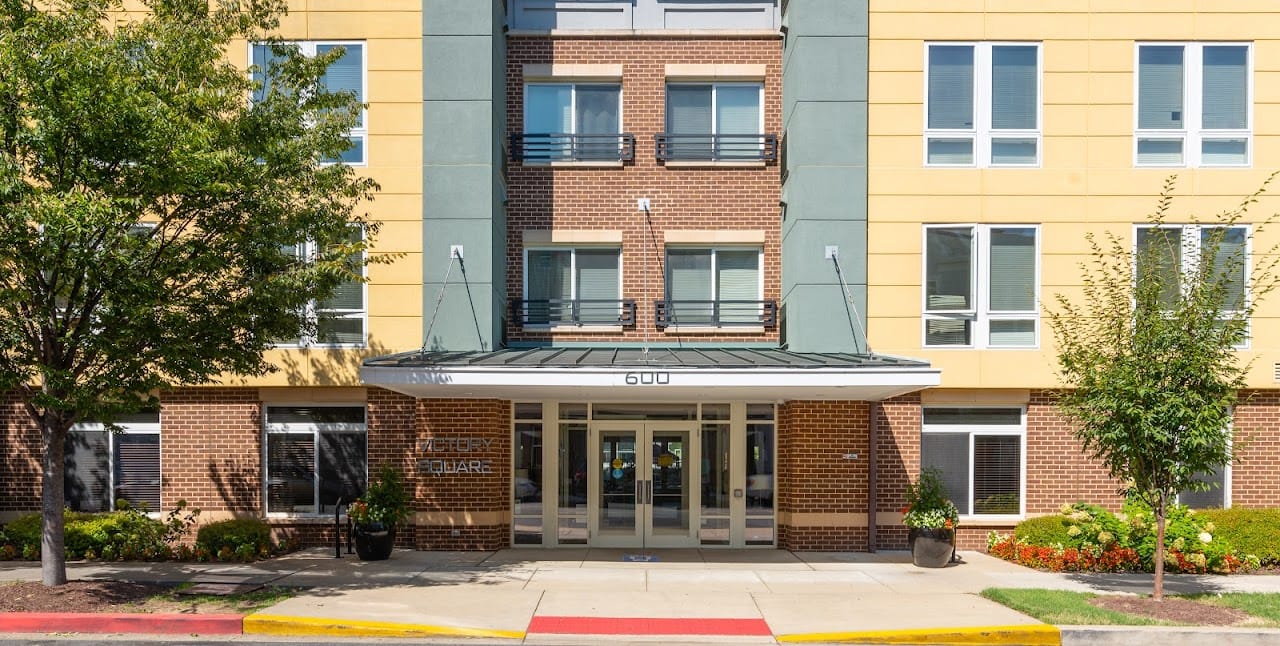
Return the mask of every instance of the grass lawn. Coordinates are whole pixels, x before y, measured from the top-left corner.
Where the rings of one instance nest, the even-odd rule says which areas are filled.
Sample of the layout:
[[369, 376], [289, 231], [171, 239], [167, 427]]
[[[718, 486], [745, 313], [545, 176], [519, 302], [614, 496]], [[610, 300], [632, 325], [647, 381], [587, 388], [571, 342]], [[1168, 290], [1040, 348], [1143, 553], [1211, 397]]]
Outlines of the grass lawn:
[[1224, 593], [1218, 594], [1186, 595], [1186, 598], [1216, 605], [1234, 608], [1254, 616], [1265, 619], [1274, 624], [1280, 625], [1280, 594], [1252, 593]]
[[1050, 624], [1060, 625], [1173, 625], [1166, 622], [1117, 612], [1092, 606], [1087, 601], [1097, 595], [1089, 593], [1041, 589], [988, 588], [980, 593], [983, 597], [996, 602]]
[[266, 587], [250, 592], [225, 595], [179, 595], [178, 592], [191, 587], [190, 583], [179, 584], [174, 590], [162, 593], [151, 598], [150, 602], [157, 605], [178, 604], [185, 606], [200, 607], [247, 613], [251, 613], [296, 596], [297, 592], [295, 589], [281, 587]]

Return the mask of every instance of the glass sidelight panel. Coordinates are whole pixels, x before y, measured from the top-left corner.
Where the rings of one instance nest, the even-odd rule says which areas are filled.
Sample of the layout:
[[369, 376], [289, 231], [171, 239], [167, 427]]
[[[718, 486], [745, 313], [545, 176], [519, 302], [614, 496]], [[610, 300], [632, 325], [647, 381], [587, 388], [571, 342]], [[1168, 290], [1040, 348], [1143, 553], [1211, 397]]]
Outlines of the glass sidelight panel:
[[[753, 422], [747, 424], [746, 445], [746, 545], [770, 545], [774, 544], [775, 526], [774, 507], [775, 475], [775, 427], [773, 422]], [[749, 405], [748, 416], [752, 420], [751, 411], [758, 405]], [[759, 406], [762, 413], [764, 406]]]
[[561, 424], [559, 430], [557, 536], [559, 544], [586, 544], [588, 537], [588, 447], [587, 426], [583, 424]]
[[599, 496], [599, 528], [601, 533], [614, 533], [629, 534], [635, 532], [637, 517], [637, 491], [636, 486], [637, 472], [636, 433], [632, 431], [602, 431], [600, 435], [601, 483]]
[[688, 432], [654, 432], [652, 436], [651, 478], [652, 496], [651, 504], [652, 526], [654, 534], [667, 534], [687, 535], [689, 530], [690, 508], [689, 470], [685, 462], [685, 457], [689, 436]]
[[[514, 474], [513, 487], [513, 536], [515, 544], [542, 544], [543, 531], [542, 504], [543, 499], [542, 428], [541, 422], [527, 421], [517, 421], [514, 428], [513, 449]], [[534, 412], [541, 418], [541, 406], [535, 404], [538, 410], [530, 412], [530, 418]], [[530, 405], [517, 405], [516, 416], [521, 416], [520, 406]]]
[[[703, 424], [701, 436], [701, 499], [699, 539], [702, 545], [730, 545], [731, 514], [730, 507], [730, 457], [729, 448], [730, 426], [726, 424]], [[708, 418], [707, 411], [708, 405], [704, 405], [704, 418]]]

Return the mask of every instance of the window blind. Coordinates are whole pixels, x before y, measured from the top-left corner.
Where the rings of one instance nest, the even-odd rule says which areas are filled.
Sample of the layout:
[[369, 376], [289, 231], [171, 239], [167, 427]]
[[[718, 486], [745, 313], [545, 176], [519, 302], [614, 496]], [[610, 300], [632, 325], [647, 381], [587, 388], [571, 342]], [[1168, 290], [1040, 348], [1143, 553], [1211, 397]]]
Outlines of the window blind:
[[1212, 262], [1209, 276], [1214, 280], [1222, 281], [1226, 289], [1224, 308], [1230, 310], [1240, 309], [1244, 302], [1246, 249], [1247, 239], [1246, 230], [1241, 227], [1222, 228], [1218, 227], [1206, 227], [1201, 230], [1201, 262]]
[[970, 46], [944, 45], [930, 45], [928, 52], [928, 93], [927, 120], [929, 129], [972, 129], [974, 125], [974, 48]]
[[1203, 113], [1203, 129], [1247, 129], [1248, 99], [1248, 88], [1247, 68], [1248, 48], [1244, 46], [1204, 46], [1203, 51], [1203, 85], [1202, 89]]
[[712, 130], [712, 85], [668, 85], [667, 90], [667, 132], [675, 134], [710, 134]]
[[760, 314], [760, 307], [756, 304], [724, 305], [723, 301], [757, 301], [761, 300], [759, 256], [759, 250], [718, 250], [716, 261], [717, 268], [716, 287], [717, 300], [721, 301], [721, 320], [725, 322], [745, 322], [758, 321]]
[[1210, 484], [1210, 488], [1202, 491], [1193, 491], [1189, 490], [1178, 493], [1178, 502], [1189, 507], [1198, 509], [1207, 508], [1221, 508], [1225, 506], [1225, 467], [1211, 471], [1195, 473], [1193, 480]]
[[1037, 47], [1033, 46], [993, 46], [992, 51], [992, 115], [992, 129], [1033, 129], [1037, 128], [1038, 78]]
[[262, 84], [261, 88], [254, 90], [253, 99], [255, 103], [264, 100], [271, 87], [272, 69], [281, 59], [273, 54], [270, 46], [266, 44], [256, 44], [251, 47], [252, 64], [255, 68], [251, 76], [255, 82]]
[[582, 300], [599, 300], [614, 301], [619, 300], [619, 251], [615, 249], [579, 249], [576, 257], [578, 298]]
[[989, 269], [990, 311], [1032, 311], [1036, 309], [1035, 296], [1036, 275], [1035, 268], [1035, 230], [1028, 228], [1004, 228], [991, 230]]
[[563, 321], [569, 318], [567, 309], [573, 297], [571, 268], [572, 258], [572, 251], [567, 249], [560, 250], [531, 250], [527, 252], [528, 263], [526, 279], [527, 283], [528, 299], [532, 301], [556, 301], [549, 303], [529, 303], [527, 313], [528, 323], [541, 324]]
[[1183, 127], [1184, 65], [1184, 50], [1182, 46], [1145, 45], [1139, 48], [1138, 75], [1138, 128], [1143, 129], [1179, 129]]
[[969, 435], [964, 433], [921, 433], [921, 469], [935, 468], [940, 470], [942, 483], [947, 497], [955, 504], [961, 514], [970, 514], [969, 501]]
[[1177, 300], [1180, 290], [1181, 249], [1182, 245], [1181, 228], [1159, 228], [1145, 227], [1139, 229], [1137, 235], [1137, 259], [1139, 280], [1153, 280], [1159, 282], [1162, 302], [1170, 304]]
[[114, 440], [115, 446], [114, 472], [115, 476], [115, 500], [123, 499], [136, 507], [144, 506], [151, 511], [160, 511], [161, 471], [160, 435], [151, 433], [130, 433], [116, 436]]
[[718, 86], [716, 90], [716, 126], [717, 134], [760, 134], [760, 95], [761, 91], [759, 86]]
[[992, 436], [974, 435], [973, 440], [973, 485], [974, 491], [973, 514], [1020, 514], [1020, 476], [1021, 472], [1020, 455], [1020, 437], [1012, 435], [996, 435]]
[[[321, 82], [325, 89], [331, 93], [348, 92], [353, 94], [359, 102], [364, 103], [363, 86], [364, 54], [363, 44], [346, 44], [344, 45], [318, 45], [316, 49], [317, 55], [324, 55], [335, 49], [341, 48], [345, 50], [341, 57], [331, 64], [322, 77]], [[357, 127], [364, 126], [362, 110], [358, 115]]]
[[268, 512], [291, 512], [314, 511], [315, 499], [314, 481], [315, 449], [315, 438], [313, 433], [267, 433], [267, 478]]
[[[712, 254], [710, 249], [670, 249], [667, 254], [667, 283], [666, 296], [668, 300], [668, 313], [674, 324], [710, 324], [715, 309], [710, 302], [713, 298]], [[699, 304], [691, 301], [704, 301]]]

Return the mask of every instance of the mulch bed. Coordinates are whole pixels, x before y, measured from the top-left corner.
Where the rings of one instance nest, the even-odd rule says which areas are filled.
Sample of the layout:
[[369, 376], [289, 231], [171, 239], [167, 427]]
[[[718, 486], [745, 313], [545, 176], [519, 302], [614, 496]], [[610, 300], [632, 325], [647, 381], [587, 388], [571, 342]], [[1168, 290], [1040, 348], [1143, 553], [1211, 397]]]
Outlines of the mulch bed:
[[89, 613], [112, 612], [147, 612], [145, 601], [172, 588], [162, 584], [107, 581], [72, 581], [63, 586], [49, 587], [37, 582], [19, 582], [0, 585], [0, 612], [70, 612]]
[[1159, 601], [1146, 597], [1141, 597], [1114, 595], [1101, 595], [1089, 600], [1092, 605], [1109, 610], [1166, 621], [1192, 625], [1221, 626], [1245, 625], [1260, 622], [1260, 620], [1239, 610], [1184, 599], [1168, 598]]

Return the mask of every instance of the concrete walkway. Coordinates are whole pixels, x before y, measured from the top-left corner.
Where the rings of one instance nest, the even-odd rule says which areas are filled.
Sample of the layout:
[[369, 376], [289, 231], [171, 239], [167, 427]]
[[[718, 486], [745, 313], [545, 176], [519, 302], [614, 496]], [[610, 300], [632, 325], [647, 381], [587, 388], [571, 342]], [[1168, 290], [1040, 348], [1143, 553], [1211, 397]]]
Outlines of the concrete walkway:
[[[652, 636], [665, 642], [676, 636], [737, 643], [772, 643], [776, 641], [874, 641], [876, 635], [922, 636], [921, 642], [938, 641], [943, 633], [978, 633], [985, 642], [1058, 643], [1058, 633], [1041, 639], [1042, 623], [976, 595], [987, 587], [1047, 588], [1107, 592], [1143, 592], [1150, 589], [1150, 575], [1074, 575], [1036, 572], [975, 552], [961, 552], [962, 562], [939, 570], [915, 568], [906, 552], [856, 553], [794, 553], [777, 550], [657, 550], [654, 561], [635, 562], [631, 551], [602, 549], [504, 550], [493, 552], [396, 552], [390, 561], [362, 563], [352, 555], [336, 560], [331, 550], [312, 549], [256, 564], [131, 563], [69, 564], [70, 578], [179, 582], [227, 582], [235, 580], [305, 588], [303, 593], [245, 619], [245, 632], [281, 634], [473, 637], [506, 642], [553, 643], [600, 642], [584, 635]], [[1255, 575], [1219, 576], [1169, 575], [1166, 586], [1170, 592], [1280, 592], [1280, 576]], [[40, 574], [34, 563], [0, 562], [0, 580], [35, 580]], [[1280, 642], [1280, 631], [1266, 635]]]

